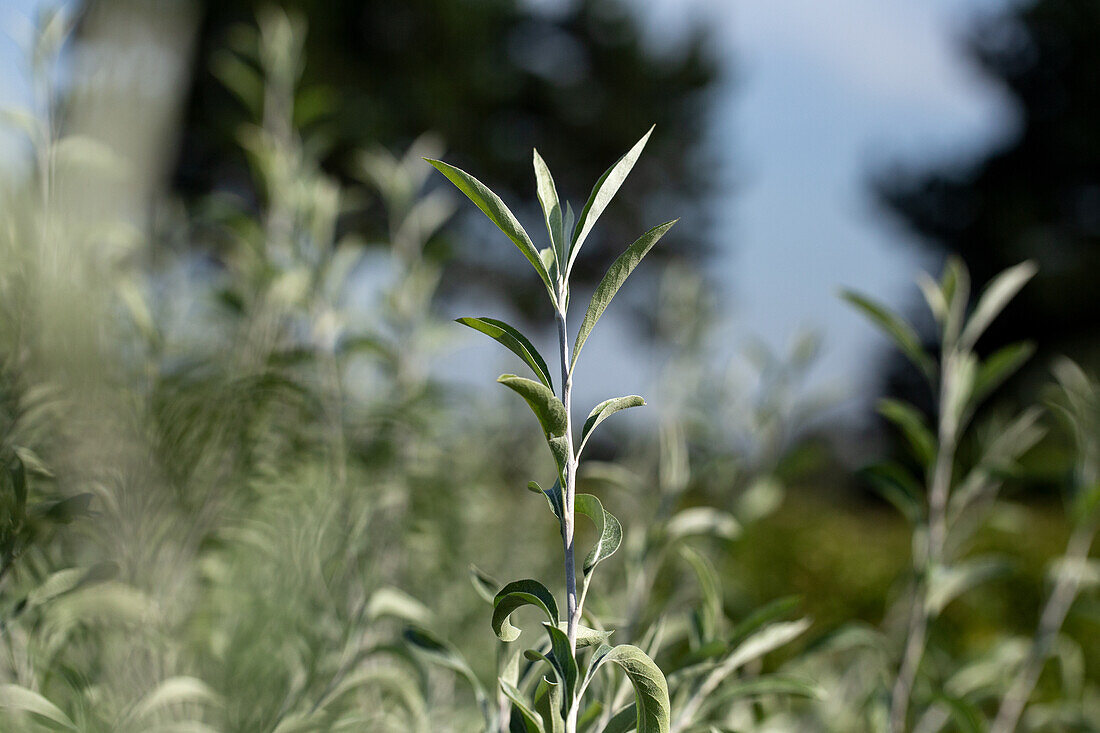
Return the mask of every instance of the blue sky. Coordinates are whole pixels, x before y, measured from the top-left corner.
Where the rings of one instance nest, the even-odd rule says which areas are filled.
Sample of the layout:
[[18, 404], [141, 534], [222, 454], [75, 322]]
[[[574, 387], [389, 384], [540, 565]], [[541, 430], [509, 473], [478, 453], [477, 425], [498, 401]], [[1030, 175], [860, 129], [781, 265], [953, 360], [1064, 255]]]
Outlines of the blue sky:
[[885, 343], [835, 297], [840, 287], [854, 287], [901, 308], [919, 297], [911, 279], [918, 268], [935, 266], [914, 247], [904, 245], [908, 235], [873, 206], [867, 186], [868, 173], [895, 160], [921, 165], [976, 154], [1012, 131], [1012, 108], [999, 89], [967, 61], [959, 42], [975, 18], [1005, 8], [1005, 0], [661, 0], [637, 3], [664, 34], [693, 17], [705, 19], [718, 40], [730, 82], [720, 95], [714, 129], [715, 148], [733, 167], [737, 191], [721, 209], [715, 238], [723, 253], [715, 271], [724, 291], [731, 347], [752, 333], [781, 348], [801, 326], [815, 329], [824, 335], [825, 351], [816, 377], [858, 396], [872, 372], [874, 351]]
[[[998, 90], [968, 64], [958, 41], [975, 16], [1002, 8], [1008, 0], [629, 0], [644, 17], [654, 42], [662, 43], [694, 20], [707, 22], [726, 66], [728, 83], [718, 94], [710, 143], [724, 166], [733, 172], [728, 192], [719, 198], [715, 241], [719, 254], [710, 275], [721, 288], [728, 325], [722, 336], [731, 353], [752, 335], [780, 348], [801, 328], [817, 329], [824, 337], [825, 351], [815, 379], [859, 395], [872, 372], [874, 350], [885, 344], [835, 297], [841, 287], [852, 286], [901, 308], [917, 297], [911, 280], [917, 268], [930, 265], [869, 199], [867, 173], [891, 161], [926, 163], [975, 154], [1011, 130], [1013, 110]], [[26, 103], [27, 91], [20, 45], [30, 34], [30, 19], [42, 0], [0, 0], [0, 106]], [[644, 389], [652, 365], [636, 359], [623, 371], [602, 368], [628, 342], [607, 333], [603, 346], [589, 346], [593, 394], [601, 394], [609, 388]], [[461, 348], [457, 360], [478, 359]]]

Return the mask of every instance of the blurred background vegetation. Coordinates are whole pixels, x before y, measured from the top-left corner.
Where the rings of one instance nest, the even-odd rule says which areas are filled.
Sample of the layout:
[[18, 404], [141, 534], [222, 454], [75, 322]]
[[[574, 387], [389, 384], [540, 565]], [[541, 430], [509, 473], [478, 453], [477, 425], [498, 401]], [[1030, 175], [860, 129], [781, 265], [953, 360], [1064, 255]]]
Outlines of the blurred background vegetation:
[[[654, 44], [637, 3], [609, 0], [550, 3], [491, 0], [284, 3], [91, 0], [36, 12], [24, 66], [31, 103], [3, 114], [15, 144], [0, 191], [0, 721], [2, 730], [181, 731], [480, 730], [482, 694], [494, 700], [495, 645], [482, 592], [494, 579], [531, 575], [560, 586], [552, 522], [519, 523], [542, 501], [523, 489], [550, 466], [522, 410], [487, 388], [491, 357], [464, 357], [464, 332], [449, 321], [477, 300], [492, 316], [535, 317], [538, 288], [506, 245], [433, 179], [420, 157], [445, 157], [490, 183], [526, 223], [539, 217], [526, 158], [538, 146], [573, 201], [653, 122], [658, 131], [581, 263], [589, 287], [635, 233], [662, 218], [683, 217], [661, 259], [649, 262], [615, 317], [624, 336], [607, 338], [655, 367], [644, 392], [652, 408], [595, 439], [581, 485], [615, 507], [629, 534], [591, 602], [620, 629], [616, 641], [648, 644], [671, 679], [675, 710], [698, 709], [679, 729], [882, 731], [920, 538], [870, 464], [888, 455], [920, 475], [904, 435], [870, 413], [879, 394], [908, 399], [930, 414], [940, 407], [910, 368], [885, 349], [852, 358], [880, 363], [856, 406], [813, 376], [827, 343], [807, 332], [779, 350], [767, 339], [729, 344], [726, 287], [714, 262], [728, 240], [713, 223], [738, 172], [713, 153], [714, 95], [730, 74], [718, 61], [726, 40], [701, 21], [669, 43]], [[1031, 258], [1040, 272], [976, 347], [982, 357], [1023, 338], [1037, 345], [1034, 358], [984, 405], [959, 447], [958, 467], [981, 466], [1010, 419], [1026, 406], [1045, 405], [1034, 440], [988, 471], [995, 495], [955, 553], [1004, 561], [968, 593], [949, 597], [931, 632], [911, 727], [916, 730], [984, 730], [1025, 658], [1063, 557], [1089, 526], [1076, 507], [1096, 482], [1096, 395], [1064, 369], [1058, 392], [1050, 365], [1062, 354], [1096, 372], [1095, 252], [1100, 233], [1100, 101], [1095, 82], [1100, 14], [1089, 1], [1032, 0], [975, 21], [967, 48], [1012, 97], [1019, 125], [995, 151], [944, 168], [889, 164], [866, 172], [883, 211], [917, 233], [937, 276], [945, 253], [963, 256], [976, 294], [1003, 268]], [[1054, 642], [1021, 730], [1100, 730], [1100, 576], [1086, 549], [1074, 577], [1080, 589]], [[761, 627], [776, 638], [700, 704], [695, 679]], [[933, 318], [914, 306], [910, 314], [930, 353], [939, 349]]]

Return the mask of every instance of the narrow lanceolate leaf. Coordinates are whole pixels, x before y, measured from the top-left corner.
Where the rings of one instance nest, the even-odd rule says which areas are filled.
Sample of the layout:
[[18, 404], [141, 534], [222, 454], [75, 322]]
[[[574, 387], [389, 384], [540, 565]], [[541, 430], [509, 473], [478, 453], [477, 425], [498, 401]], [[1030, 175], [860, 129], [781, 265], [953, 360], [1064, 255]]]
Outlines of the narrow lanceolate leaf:
[[540, 493], [546, 498], [551, 510], [558, 520], [560, 524], [563, 520], [564, 513], [563, 498], [560, 481], [556, 481], [550, 490], [544, 490], [536, 481], [530, 481], [527, 488], [534, 493]]
[[493, 630], [502, 641], [511, 642], [519, 637], [521, 631], [509, 622], [509, 616], [520, 607], [527, 605], [535, 606], [545, 613], [548, 620], [554, 624], [558, 624], [558, 609], [553, 595], [543, 584], [531, 579], [523, 579], [508, 584], [498, 592], [494, 600], [494, 610], [492, 620]]
[[1038, 268], [1033, 261], [1026, 261], [1004, 271], [995, 277], [983, 291], [971, 316], [964, 327], [960, 340], [963, 348], [970, 348], [1002, 310], [1037, 272]]
[[993, 353], [979, 366], [974, 382], [971, 399], [976, 406], [1013, 374], [1034, 354], [1035, 346], [1032, 342], [1018, 342], [1004, 347]]
[[620, 522], [610, 513], [606, 511], [597, 497], [589, 494], [577, 494], [575, 498], [575, 510], [579, 513], [589, 517], [593, 522], [597, 530], [599, 537], [595, 545], [584, 560], [583, 573], [587, 576], [601, 562], [612, 555], [620, 546], [622, 539], [622, 528]]
[[576, 229], [573, 234], [567, 272], [571, 271], [576, 256], [595, 223], [623, 183], [639, 157], [654, 129], [652, 126], [643, 137], [605, 172], [595, 184], [577, 222]]
[[524, 733], [545, 733], [541, 717], [529, 707], [521, 692], [511, 683], [503, 679], [498, 679], [502, 692], [510, 699], [514, 710], [513, 718], [518, 712]]
[[557, 623], [543, 623], [550, 640], [552, 653], [550, 659], [558, 674], [558, 679], [562, 682], [564, 687], [563, 692], [566, 700], [573, 701], [579, 675], [579, 669], [575, 658], [572, 653], [568, 636]]
[[841, 297], [858, 309], [893, 341], [900, 351], [929, 378], [934, 377], [935, 371], [934, 362], [923, 349], [916, 331], [904, 320], [881, 304], [851, 291], [844, 291]]
[[597, 669], [604, 664], [610, 662], [619, 666], [631, 681], [635, 692], [636, 728], [639, 733], [668, 733], [671, 727], [670, 714], [670, 704], [667, 682], [664, 675], [654, 662], [639, 648], [631, 645], [621, 645], [611, 649], [594, 660], [592, 664], [593, 669]]
[[71, 730], [77, 730], [76, 726], [62, 710], [38, 693], [24, 687], [12, 684], [0, 685], [0, 708], [31, 713], [51, 721]]
[[644, 399], [636, 394], [627, 396], [610, 399], [600, 403], [589, 414], [582, 428], [580, 442], [577, 453], [582, 451], [590, 435], [599, 424], [616, 412], [629, 408], [642, 406], [646, 404]]
[[[578, 649], [594, 646], [607, 645], [608, 641], [613, 634], [615, 630], [599, 630], [588, 627], [581, 624], [577, 624], [576, 629], [576, 643]], [[568, 632], [568, 625], [567, 621], [560, 621], [557, 627], [564, 632]]]
[[580, 326], [573, 348], [570, 370], [575, 365], [581, 349], [594, 326], [626, 279], [650, 250], [660, 239], [678, 220], [672, 220], [651, 229], [640, 237], [613, 263], [596, 289]]
[[878, 405], [878, 412], [897, 426], [909, 443], [914, 454], [923, 466], [929, 466], [934, 459], [937, 451], [935, 438], [926, 423], [923, 415], [911, 405], [902, 401], [891, 399], [881, 399]]
[[481, 684], [465, 659], [455, 648], [426, 629], [415, 627], [407, 627], [403, 633], [403, 637], [412, 649], [432, 663], [441, 667], [456, 672], [468, 680], [480, 698], [484, 693]]
[[554, 290], [548, 271], [530, 238], [514, 215], [497, 195], [471, 175], [442, 161], [426, 158], [425, 160], [446, 176], [461, 191], [503, 232], [507, 235], [533, 266], [554, 299]]
[[499, 377], [497, 381], [511, 389], [521, 396], [528, 403], [538, 420], [547, 438], [563, 436], [566, 431], [567, 420], [564, 405], [546, 385], [508, 373]]
[[530, 341], [517, 329], [503, 321], [486, 317], [462, 317], [455, 321], [487, 335], [501, 344], [518, 356], [530, 367], [541, 382], [553, 391], [553, 387], [550, 371], [544, 359]]
[[557, 262], [564, 263], [567, 257], [563, 224], [563, 213], [554, 181], [548, 167], [538, 152], [533, 150], [533, 162], [537, 186], [537, 194], [542, 210]]
[[534, 698], [535, 708], [543, 718], [543, 723], [546, 733], [564, 733], [564, 720], [562, 716], [562, 686], [544, 677], [537, 686]]
[[979, 557], [961, 561], [950, 567], [935, 566], [930, 573], [929, 589], [925, 604], [928, 612], [933, 617], [938, 616], [940, 612], [958, 596], [982, 583], [1005, 574], [1010, 568], [1006, 561], [997, 557]]
[[773, 623], [767, 626], [745, 639], [722, 665], [732, 671], [788, 643], [799, 636], [808, 629], [811, 624], [810, 619], [802, 619], [798, 621]]
[[637, 718], [638, 718], [636, 705], [632, 704], [622, 710], [611, 718], [601, 733], [628, 733], [635, 730], [637, 726]]

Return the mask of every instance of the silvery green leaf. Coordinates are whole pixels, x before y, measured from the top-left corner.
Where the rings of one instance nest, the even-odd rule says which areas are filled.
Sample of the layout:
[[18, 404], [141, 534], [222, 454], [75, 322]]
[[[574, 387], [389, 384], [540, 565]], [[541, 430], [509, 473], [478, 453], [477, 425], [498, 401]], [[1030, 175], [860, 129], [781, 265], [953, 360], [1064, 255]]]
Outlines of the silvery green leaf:
[[960, 339], [963, 349], [970, 349], [985, 330], [1022, 288], [1039, 270], [1033, 261], [1025, 261], [998, 274], [983, 291], [974, 310], [964, 328]]
[[562, 688], [560, 684], [551, 681], [544, 677], [537, 686], [534, 698], [535, 702], [535, 709], [541, 715], [546, 733], [564, 733], [565, 728], [562, 714], [563, 704]]
[[655, 127], [651, 127], [643, 137], [602, 175], [595, 184], [589, 197], [579, 216], [572, 240], [567, 272], [571, 271], [576, 257], [596, 221], [619, 189], [639, 157]]
[[993, 557], [982, 557], [961, 561], [950, 567], [934, 566], [930, 572], [928, 592], [926, 598], [926, 610], [934, 618], [952, 601], [963, 593], [984, 582], [1004, 574], [1009, 570], [1009, 566], [1004, 559]]
[[463, 193], [504, 233], [508, 236], [536, 270], [550, 294], [552, 302], [555, 301], [554, 290], [549, 273], [530, 238], [516, 218], [500, 198], [487, 187], [468, 173], [441, 161], [427, 158], [425, 160], [446, 176]]
[[715, 537], [727, 540], [735, 539], [741, 533], [742, 527], [735, 517], [731, 513], [711, 507], [701, 507], [688, 508], [679, 512], [669, 519], [665, 527], [666, 535], [672, 540], [676, 540], [691, 536], [704, 536]]
[[560, 627], [558, 623], [543, 622], [543, 625], [551, 642], [551, 650], [550, 661], [557, 671], [558, 678], [563, 684], [563, 695], [568, 704], [572, 704], [579, 675], [579, 669], [575, 658], [572, 653], [568, 636]]
[[632, 684], [635, 692], [636, 726], [639, 733], [667, 733], [671, 730], [669, 693], [665, 676], [653, 661], [639, 648], [631, 645], [619, 645], [593, 659], [591, 667], [594, 671], [609, 662], [618, 665], [625, 673]]
[[563, 521], [564, 510], [563, 499], [560, 481], [556, 481], [550, 490], [543, 490], [539, 484], [533, 480], [528, 483], [528, 489], [533, 492], [542, 494], [546, 499], [552, 511], [559, 521], [559, 523]]
[[549, 369], [543, 357], [528, 339], [517, 329], [503, 321], [487, 317], [462, 317], [455, 321], [485, 334], [497, 341], [518, 356], [530, 367], [541, 382], [553, 391], [553, 385]]
[[910, 404], [895, 399], [881, 399], [878, 404], [878, 412], [893, 423], [904, 435], [912, 450], [914, 455], [922, 466], [928, 466], [935, 458], [937, 450], [936, 440], [928, 426], [923, 415]]
[[567, 201], [565, 204], [565, 211], [562, 228], [563, 232], [563, 240], [567, 245], [570, 240], [571, 234], [574, 230], [575, 220], [575, 215], [572, 209], [571, 204]]
[[731, 643], [736, 643], [742, 641], [765, 625], [790, 614], [797, 608], [800, 602], [800, 597], [791, 595], [779, 598], [772, 601], [759, 608], [740, 621], [729, 636]]
[[706, 557], [688, 545], [684, 544], [679, 547], [679, 553], [690, 566], [696, 577], [699, 585], [702, 601], [697, 611], [700, 628], [700, 641], [708, 641], [714, 638], [718, 632], [718, 624], [722, 611], [722, 596], [717, 572], [713, 566]]
[[1035, 345], [1031, 342], [1018, 342], [1004, 347], [995, 352], [980, 364], [975, 378], [971, 401], [976, 405], [983, 400], [1021, 367], [1035, 353]]
[[512, 703], [513, 709], [520, 717], [524, 733], [545, 733], [541, 717], [529, 707], [521, 692], [511, 683], [500, 678], [499, 683], [502, 690]]
[[194, 677], [184, 676], [175, 676], [163, 681], [138, 702], [133, 711], [133, 716], [138, 719], [144, 718], [168, 706], [187, 703], [218, 704], [221, 698], [204, 682]]
[[508, 387], [524, 398], [536, 416], [543, 430], [546, 439], [560, 472], [564, 470], [566, 459], [569, 437], [566, 433], [567, 418], [564, 406], [550, 388], [539, 382], [509, 374], [505, 374], [498, 378], [498, 382]]
[[636, 394], [622, 397], [614, 398], [599, 403], [589, 414], [582, 428], [580, 442], [577, 453], [580, 454], [593, 430], [601, 423], [616, 412], [629, 408], [642, 406], [646, 404], [644, 399]]
[[595, 290], [578, 331], [573, 348], [570, 370], [575, 366], [580, 351], [594, 326], [608, 306], [614, 296], [645, 255], [678, 220], [673, 220], [650, 229], [629, 246], [627, 250], [615, 260]]
[[785, 645], [805, 632], [811, 625], [810, 619], [801, 619], [797, 621], [773, 623], [747, 637], [733, 652], [722, 665], [733, 671], [756, 659], [757, 659], [778, 648]]
[[55, 572], [49, 576], [27, 596], [27, 606], [36, 606], [46, 601], [68, 593], [90, 583], [100, 582], [111, 579], [117, 575], [118, 567], [115, 563], [103, 562], [88, 568], [71, 568]]
[[923, 492], [922, 485], [903, 467], [893, 462], [885, 462], [865, 468], [861, 473], [881, 495], [888, 501], [913, 525], [918, 524], [923, 519], [924, 511], [921, 496]]
[[969, 273], [961, 258], [953, 255], [948, 257], [941, 280], [941, 289], [948, 304], [948, 314], [944, 326], [944, 335], [943, 339], [945, 343], [954, 343], [963, 326], [970, 295], [970, 278]]
[[608, 723], [603, 729], [602, 733], [628, 733], [635, 730], [638, 722], [638, 718], [636, 705], [632, 703], [611, 718]]
[[490, 604], [494, 602], [496, 591], [500, 586], [498, 582], [488, 574], [483, 571], [474, 564], [470, 564], [468, 568], [469, 576], [472, 585], [478, 595]]
[[493, 630], [502, 641], [511, 642], [519, 637], [521, 631], [508, 621], [512, 612], [525, 605], [531, 605], [542, 610], [552, 624], [558, 624], [558, 609], [553, 595], [543, 584], [531, 579], [524, 579], [509, 583], [497, 593], [494, 599], [494, 611], [492, 619]]
[[375, 620], [386, 617], [395, 618], [413, 624], [424, 626], [432, 620], [432, 613], [426, 606], [416, 599], [402, 591], [392, 587], [381, 587], [372, 593], [365, 610], [366, 617], [371, 620]]
[[[599, 630], [588, 627], [581, 624], [577, 624], [577, 648], [584, 648], [592, 646], [598, 646], [602, 644], [606, 644], [615, 631], [613, 630]], [[563, 631], [567, 631], [567, 621], [560, 621], [557, 626]]]
[[563, 223], [563, 214], [553, 178], [546, 164], [538, 152], [533, 150], [533, 162], [536, 178], [537, 194], [543, 213], [555, 256], [558, 262], [565, 263], [567, 256]]
[[414, 627], [407, 627], [402, 636], [414, 652], [433, 664], [457, 673], [467, 681], [473, 690], [477, 701], [484, 714], [487, 709], [487, 696], [484, 688], [464, 657], [455, 648], [426, 629]]
[[622, 542], [622, 528], [620, 522], [611, 514], [604, 509], [599, 499], [591, 494], [578, 494], [575, 498], [575, 511], [589, 517], [593, 522], [597, 530], [598, 538], [596, 543], [584, 560], [583, 572], [587, 577], [598, 564], [616, 552]]
[[930, 379], [934, 377], [936, 369], [933, 360], [924, 350], [916, 331], [907, 322], [884, 306], [866, 297], [851, 291], [843, 291], [841, 297], [859, 310], [893, 341], [900, 351]]
[[547, 247], [539, 250], [539, 256], [544, 266], [551, 275], [552, 278], [556, 277], [556, 266], [557, 262], [556, 255], [552, 247]]
[[727, 703], [734, 700], [759, 697], [767, 695], [779, 695], [817, 699], [821, 699], [824, 693], [820, 687], [811, 681], [785, 675], [771, 675], [752, 679], [732, 681], [723, 686], [714, 697], [713, 704]]
[[921, 290], [926, 302], [936, 321], [942, 326], [948, 315], [948, 303], [939, 284], [928, 273], [920, 272], [917, 278], [918, 285]]
[[51, 721], [71, 730], [77, 730], [76, 726], [72, 721], [62, 710], [38, 693], [24, 687], [13, 684], [1, 684], [0, 689], [0, 708], [19, 711], [33, 714]]

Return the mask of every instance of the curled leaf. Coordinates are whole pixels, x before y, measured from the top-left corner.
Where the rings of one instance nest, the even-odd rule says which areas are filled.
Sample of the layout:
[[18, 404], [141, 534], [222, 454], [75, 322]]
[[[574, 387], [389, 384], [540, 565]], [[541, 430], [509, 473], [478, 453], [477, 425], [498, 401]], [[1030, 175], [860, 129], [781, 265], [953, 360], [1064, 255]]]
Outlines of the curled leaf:
[[497, 593], [494, 599], [494, 610], [492, 620], [493, 630], [502, 641], [510, 642], [516, 640], [521, 631], [509, 622], [509, 615], [524, 605], [532, 605], [542, 610], [553, 625], [558, 623], [558, 609], [553, 595], [543, 584], [531, 579], [524, 579], [509, 583]]

